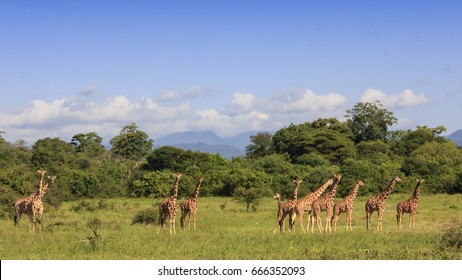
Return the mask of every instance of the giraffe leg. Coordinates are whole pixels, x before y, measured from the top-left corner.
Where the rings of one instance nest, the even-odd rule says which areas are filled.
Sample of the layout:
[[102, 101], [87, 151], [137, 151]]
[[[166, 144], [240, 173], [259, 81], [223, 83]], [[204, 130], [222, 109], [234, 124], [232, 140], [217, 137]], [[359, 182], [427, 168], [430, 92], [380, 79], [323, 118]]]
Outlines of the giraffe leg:
[[397, 219], [397, 223], [400, 230], [402, 227], [402, 218], [403, 212], [399, 209], [398, 209], [396, 217]]
[[338, 217], [334, 212], [334, 216], [333, 214], [331, 222], [334, 232], [336, 232], [336, 219], [338, 219]]
[[22, 210], [21, 212], [19, 208], [18, 207], [15, 211], [14, 220], [14, 224], [15, 226], [19, 225], [19, 221], [21, 214], [22, 216]]
[[383, 210], [380, 210], [379, 208], [378, 214], [378, 218], [377, 231], [382, 231], [383, 229], [382, 224], [383, 214]]
[[[304, 211], [300, 211], [300, 213], [298, 213], [299, 218], [298, 219], [299, 224], [304, 233], [306, 233], [305, 229], [303, 225], [303, 219]], [[295, 220], [295, 217], [294, 218]]]
[[414, 225], [415, 217], [416, 213], [415, 212], [411, 212], [410, 215], [410, 223], [409, 227], [412, 229], [414, 229]]
[[322, 233], [323, 231], [322, 225], [320, 217], [320, 213], [319, 213], [316, 211], [315, 213], [316, 221], [318, 228], [319, 232]]
[[347, 211], [346, 216], [346, 227], [348, 232], [348, 230], [349, 228], [352, 232], [352, 213], [351, 211]]
[[191, 213], [192, 215], [191, 211], [189, 211], [188, 218], [188, 230], [190, 230], [191, 220]]
[[193, 213], [193, 225], [195, 231], [196, 229], [196, 221], [197, 213], [195, 210]]
[[311, 212], [309, 212], [308, 215], [307, 219], [306, 232], [309, 232], [311, 221]]
[[289, 218], [290, 223], [289, 227], [291, 228], [291, 232], [292, 230], [295, 234], [295, 225], [296, 213], [295, 211], [291, 211], [289, 214], [290, 220]]
[[368, 212], [366, 208], [366, 229], [369, 230], [370, 228], [371, 223], [370, 219], [371, 215], [369, 211]]
[[181, 208], [181, 212], [180, 223], [181, 228], [184, 229], [184, 220], [186, 215], [185, 211], [186, 212], [182, 204]]
[[328, 210], [327, 209], [326, 220], [326, 232], [329, 231], [327, 232], [331, 233], [331, 220], [332, 212]]

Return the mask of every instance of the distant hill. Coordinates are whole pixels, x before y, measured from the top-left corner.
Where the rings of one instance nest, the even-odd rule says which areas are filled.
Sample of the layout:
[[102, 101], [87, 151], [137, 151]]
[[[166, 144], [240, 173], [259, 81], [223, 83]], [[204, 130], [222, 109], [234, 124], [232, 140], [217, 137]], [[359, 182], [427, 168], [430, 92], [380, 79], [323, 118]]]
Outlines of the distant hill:
[[255, 131], [249, 131], [230, 137], [221, 137], [211, 131], [188, 131], [186, 132], [180, 132], [169, 134], [163, 137], [154, 140], [154, 147], [167, 146], [172, 146], [188, 150], [212, 153], [218, 153], [222, 156], [229, 159], [230, 158], [245, 155], [246, 146], [250, 144], [250, 136], [255, 135], [259, 132]]
[[460, 129], [447, 136], [447, 138], [451, 140], [458, 146], [462, 146], [462, 129]]

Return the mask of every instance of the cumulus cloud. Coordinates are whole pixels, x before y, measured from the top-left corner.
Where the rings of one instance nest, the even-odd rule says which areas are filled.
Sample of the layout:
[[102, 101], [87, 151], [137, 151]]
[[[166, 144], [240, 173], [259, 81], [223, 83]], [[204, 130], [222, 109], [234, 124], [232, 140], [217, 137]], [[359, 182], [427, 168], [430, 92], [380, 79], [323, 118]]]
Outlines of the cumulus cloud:
[[384, 93], [379, 90], [370, 88], [365, 91], [361, 97], [360, 102], [373, 102], [377, 100], [381, 102], [385, 107], [390, 108], [402, 108], [416, 106], [428, 103], [431, 101], [427, 97], [422, 94], [415, 94], [411, 89], [407, 89], [402, 92], [398, 94], [392, 95], [388, 95]]
[[321, 112], [326, 111], [330, 112], [334, 111], [345, 104], [347, 100], [346, 97], [336, 93], [329, 93], [326, 95], [317, 95], [312, 91], [307, 89], [296, 91], [279, 93], [269, 100], [269, 105], [272, 111], [279, 112], [289, 112], [293, 113], [298, 112]]
[[[210, 97], [207, 103], [193, 101], [187, 98], [179, 98], [186, 94], [183, 92], [167, 91], [155, 98], [143, 97], [133, 99], [126, 96], [101, 96], [95, 99], [93, 95], [79, 94], [48, 102], [41, 100], [34, 100], [21, 110], [9, 111], [0, 111], [0, 130], [5, 131], [5, 139], [13, 143], [16, 139], [23, 139], [32, 144], [39, 139], [47, 137], [57, 137], [68, 141], [77, 133], [97, 132], [107, 142], [119, 133], [122, 127], [133, 122], [154, 139], [173, 132], [193, 130], [211, 130], [222, 136], [231, 136], [243, 131], [257, 130], [273, 131], [293, 123], [301, 123], [321, 118], [334, 118], [343, 119], [348, 99], [339, 93], [318, 94], [308, 89], [298, 89], [278, 93], [271, 96], [260, 97], [252, 93], [236, 92], [230, 96], [224, 105], [218, 106]], [[395, 95], [388, 95], [378, 90], [368, 88], [359, 101], [368, 102], [379, 100], [386, 106], [390, 108], [415, 106], [429, 102], [425, 96], [416, 94], [409, 89]], [[411, 121], [402, 119], [399, 125], [405, 125]]]
[[[96, 132], [108, 142], [112, 137], [116, 136], [124, 125], [134, 122], [154, 139], [172, 132], [192, 130], [211, 130], [223, 136], [231, 136], [243, 131], [256, 130], [275, 130], [289, 124], [310, 121], [319, 117], [339, 117], [347, 99], [340, 94], [334, 93], [319, 95], [309, 90], [299, 90], [281, 93], [268, 97], [260, 98], [251, 93], [235, 92], [222, 109], [208, 103], [209, 108], [193, 108], [187, 101], [181, 98], [185, 93], [170, 91], [164, 92], [156, 98], [143, 97], [134, 99], [123, 96], [109, 96], [95, 99], [90, 93], [86, 94], [81, 93], [77, 95], [51, 101], [35, 100], [31, 102], [19, 112], [0, 112], [0, 127], [5, 131], [9, 141], [13, 141], [20, 138], [32, 144], [38, 139], [46, 137], [59, 137], [64, 140], [68, 140], [78, 133]], [[199, 95], [199, 89], [190, 89]], [[92, 91], [89, 85], [88, 92]]]

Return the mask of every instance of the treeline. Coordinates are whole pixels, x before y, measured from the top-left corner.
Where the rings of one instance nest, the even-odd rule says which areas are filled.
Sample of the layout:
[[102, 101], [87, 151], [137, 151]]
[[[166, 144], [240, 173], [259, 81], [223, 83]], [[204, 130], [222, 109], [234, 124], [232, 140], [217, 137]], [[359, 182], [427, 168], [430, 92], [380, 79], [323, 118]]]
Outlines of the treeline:
[[365, 182], [366, 188], [359, 194], [375, 193], [383, 189], [395, 175], [405, 177], [405, 183], [398, 186], [395, 191], [411, 193], [415, 185], [415, 179], [424, 178], [426, 182], [422, 191], [429, 193], [462, 193], [462, 150], [452, 142], [441, 136], [445, 129], [442, 125], [435, 128], [420, 126], [413, 130], [388, 131], [397, 121], [392, 112], [384, 109], [380, 102], [368, 103], [360, 102], [346, 112], [346, 121], [342, 122], [334, 118], [317, 120], [300, 124], [292, 124], [277, 131], [273, 136], [265, 131], [252, 136], [245, 156], [228, 160], [219, 155], [184, 150], [173, 147], [165, 146], [153, 150], [153, 141], [133, 123], [122, 128], [119, 134], [110, 140], [111, 150], [106, 150], [102, 144], [103, 139], [94, 132], [77, 134], [69, 141], [56, 138], [39, 139], [30, 148], [22, 139], [12, 143], [5, 142], [0, 131], [0, 197], [3, 213], [9, 212], [16, 198], [31, 194], [39, 180], [36, 170], [42, 168], [47, 170], [48, 174], [57, 175], [56, 183], [45, 196], [45, 202], [58, 208], [62, 201], [84, 198], [137, 197], [162, 197], [167, 196], [173, 183], [173, 173], [178, 170], [184, 174], [179, 189], [179, 196], [187, 196], [193, 191], [198, 175], [204, 175], [201, 196], [232, 196], [247, 204], [247, 208], [258, 206], [258, 199], [278, 191], [284, 198], [293, 191], [292, 179], [299, 176], [303, 181], [299, 194], [308, 193], [338, 171], [344, 175], [338, 189], [338, 196], [345, 195], [359, 178]]

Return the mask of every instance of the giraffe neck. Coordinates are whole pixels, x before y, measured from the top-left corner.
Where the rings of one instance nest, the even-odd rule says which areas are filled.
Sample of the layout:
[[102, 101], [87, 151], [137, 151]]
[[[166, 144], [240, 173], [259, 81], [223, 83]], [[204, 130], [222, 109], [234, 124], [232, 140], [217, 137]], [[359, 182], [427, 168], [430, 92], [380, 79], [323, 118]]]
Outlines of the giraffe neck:
[[359, 188], [359, 183], [357, 183], [354, 187], [353, 189], [347, 197], [351, 200], [354, 200], [356, 198]]
[[201, 184], [201, 180], [199, 180], [193, 193], [191, 196], [191, 198], [197, 199], [196, 198], [198, 197], [200, 189]]
[[330, 192], [328, 193], [329, 197], [334, 197], [336, 192], [337, 187], [339, 182], [339, 180], [335, 180], [335, 181], [332, 188]]
[[178, 192], [178, 187], [180, 179], [180, 176], [176, 176], [176, 178], [172, 192], [172, 196], [175, 200], [177, 198]]
[[40, 198], [41, 199], [45, 194], [49, 186], [54, 182], [54, 178], [56, 177], [52, 176], [50, 176], [46, 184], [39, 188], [39, 189], [38, 193], [37, 193]]
[[290, 198], [292, 200], [297, 200], [298, 196], [298, 191], [300, 184], [300, 183], [298, 180], [296, 183], [296, 186]]
[[333, 179], [329, 179], [321, 186], [316, 190], [315, 191], [308, 194], [302, 199], [303, 201], [304, 199], [305, 203], [311, 201], [311, 202], [320, 197], [323, 192], [333, 183]]
[[420, 189], [421, 189], [422, 182], [419, 182], [415, 189], [414, 193], [411, 198], [412, 200], [417, 201], [418, 201], [420, 193]]
[[43, 181], [45, 176], [45, 173], [43, 172], [39, 173], [41, 174], [41, 178], [39, 184], [39, 192], [40, 190], [41, 189], [43, 185]]
[[393, 189], [396, 182], [396, 178], [392, 180], [386, 190], [382, 193], [381, 198], [384, 200], [390, 195]]

